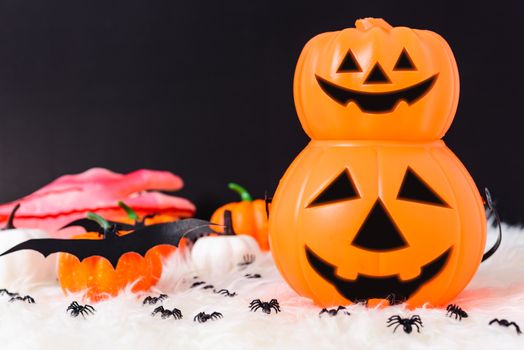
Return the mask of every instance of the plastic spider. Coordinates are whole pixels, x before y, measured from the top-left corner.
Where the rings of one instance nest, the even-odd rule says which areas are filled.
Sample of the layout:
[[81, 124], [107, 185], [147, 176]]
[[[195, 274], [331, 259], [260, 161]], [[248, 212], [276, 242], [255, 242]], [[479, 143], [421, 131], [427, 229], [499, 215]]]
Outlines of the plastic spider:
[[405, 333], [410, 334], [412, 331], [412, 326], [416, 327], [418, 332], [420, 333], [420, 327], [423, 327], [422, 321], [419, 315], [414, 315], [410, 317], [412, 318], [402, 318], [398, 315], [393, 315], [395, 316], [391, 316], [388, 320], [388, 326], [386, 327], [389, 327], [396, 324], [397, 326], [393, 329], [393, 334], [399, 326], [403, 326], [403, 329]]
[[81, 305], [79, 304], [75, 301], [73, 301], [66, 310], [66, 312], [70, 312], [71, 317], [76, 317], [80, 315], [82, 315], [85, 319], [85, 315], [94, 314], [95, 310], [92, 306], [87, 304], [85, 305]]
[[244, 275], [245, 277], [251, 279], [259, 278], [263, 277], [259, 274], [257, 273], [253, 274], [249, 273]]
[[222, 314], [218, 312], [214, 312], [210, 314], [206, 314], [205, 312], [199, 312], [194, 318], [194, 322], [198, 321], [199, 323], [203, 323], [208, 321], [209, 320], [214, 320], [220, 318], [224, 317], [223, 316]]
[[256, 260], [256, 256], [253, 254], [244, 254], [242, 258], [242, 262], [237, 265], [240, 266], [246, 266], [251, 264]]
[[462, 318], [467, 318], [468, 316], [467, 312], [465, 311], [457, 305], [453, 304], [449, 304], [446, 309], [447, 311], [446, 315], [450, 317], [455, 316], [455, 319], [457, 319], [461, 322]]
[[205, 289], [203, 290], [208, 289], [212, 289], [215, 287], [213, 285], [207, 284], [209, 285], [205, 285], [202, 289]]
[[[345, 310], [347, 309], [343, 306], [338, 306], [338, 308], [334, 309], [328, 309], [324, 308], [320, 311], [319, 316], [321, 316], [325, 313], [327, 313], [331, 316], [336, 316], [341, 310]], [[347, 311], [343, 311], [344, 314], [349, 316], [351, 314]]]
[[152, 316], [154, 316], [158, 313], [161, 313], [161, 318], [164, 319], [168, 318], [171, 316], [175, 319], [180, 319], [184, 318], [180, 310], [176, 308], [173, 308], [173, 310], [166, 309], [162, 306], [158, 306], [160, 307], [155, 308], [153, 312], [152, 311]]
[[232, 293], [230, 292], [226, 289], [221, 289], [217, 291], [216, 290], [212, 291], [216, 294], [220, 294], [229, 297], [233, 297], [237, 295], [237, 293], [235, 292]]
[[161, 294], [157, 297], [148, 296], [144, 299], [143, 304], [143, 305], [148, 304], [153, 305], [160, 301], [160, 302], [168, 298], [169, 297], [165, 294]]
[[35, 302], [35, 301], [31, 296], [27, 295], [23, 297], [19, 295], [15, 295], [10, 298], [9, 302], [20, 301], [26, 301], [30, 304], [34, 304]]
[[518, 335], [522, 333], [520, 328], [515, 322], [511, 321], [511, 322], [505, 319], [500, 319], [502, 320], [496, 319], [494, 319], [489, 322], [489, 325], [493, 325], [491, 324], [496, 323], [498, 324], [505, 327], [514, 326]]
[[263, 302], [259, 299], [256, 299], [251, 302], [249, 306], [251, 310], [251, 311], [256, 312], [260, 307], [264, 313], [269, 314], [270, 314], [272, 309], [277, 313], [281, 311], [280, 306], [277, 300], [278, 299], [272, 299], [268, 302]]

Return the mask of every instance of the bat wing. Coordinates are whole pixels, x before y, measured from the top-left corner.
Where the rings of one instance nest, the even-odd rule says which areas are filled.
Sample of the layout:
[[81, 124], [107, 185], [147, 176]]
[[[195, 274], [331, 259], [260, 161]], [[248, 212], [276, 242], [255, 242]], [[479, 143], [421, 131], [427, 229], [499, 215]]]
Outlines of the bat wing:
[[[117, 238], [113, 250], [110, 254], [114, 253], [121, 255], [126, 252], [134, 252], [144, 256], [150, 248], [160, 245], [170, 245], [177, 246], [182, 238], [186, 238], [191, 240], [195, 240], [205, 235], [217, 233], [210, 227], [216, 225], [204, 220], [194, 219], [187, 219], [174, 222], [164, 223], [147, 226], [131, 233]], [[111, 256], [105, 256], [111, 261], [115, 261], [115, 257]]]
[[88, 257], [96, 255], [104, 256], [104, 250], [110, 249], [109, 245], [105, 244], [104, 240], [78, 239], [59, 239], [44, 238], [40, 239], [30, 239], [19, 244], [0, 254], [2, 256], [23, 250], [31, 250], [39, 252], [45, 257], [49, 256], [51, 254], [60, 252], [73, 254], [81, 261]]
[[[84, 219], [79, 219], [71, 222], [59, 229], [61, 230], [70, 227], [81, 227], [87, 232], [97, 232], [101, 234], [104, 234], [104, 230], [96, 221], [86, 218], [82, 218]], [[136, 228], [134, 225], [113, 221], [107, 221], [111, 225], [116, 225], [116, 231], [128, 231], [133, 230]]]

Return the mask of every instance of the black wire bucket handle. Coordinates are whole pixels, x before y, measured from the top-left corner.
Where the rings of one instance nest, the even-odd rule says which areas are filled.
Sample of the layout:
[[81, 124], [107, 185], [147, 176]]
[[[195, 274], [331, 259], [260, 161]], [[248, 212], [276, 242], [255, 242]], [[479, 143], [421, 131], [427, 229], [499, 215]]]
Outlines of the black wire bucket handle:
[[493, 204], [490, 192], [487, 187], [485, 189], [486, 205], [489, 212], [489, 218], [492, 214], [495, 218], [495, 222], [498, 227], [498, 235], [497, 240], [493, 246], [486, 252], [484, 254], [482, 258], [481, 262], [483, 262], [489, 258], [497, 251], [500, 246], [502, 239], [502, 233], [501, 222], [498, 213]]

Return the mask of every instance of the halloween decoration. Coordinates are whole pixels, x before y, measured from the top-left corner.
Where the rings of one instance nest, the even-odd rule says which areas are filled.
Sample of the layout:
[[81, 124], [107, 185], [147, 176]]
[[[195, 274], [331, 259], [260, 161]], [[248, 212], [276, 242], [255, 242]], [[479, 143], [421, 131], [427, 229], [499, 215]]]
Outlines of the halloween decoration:
[[85, 316], [90, 314], [93, 315], [96, 310], [95, 309], [95, 308], [90, 305], [86, 304], [87, 305], [80, 305], [77, 301], [73, 301], [66, 310], [66, 313], [70, 312], [71, 317], [77, 317], [80, 315], [85, 318]]
[[103, 239], [95, 239], [98, 237], [87, 237], [80, 239], [32, 239], [19, 244], [1, 254], [3, 256], [21, 250], [34, 250], [45, 256], [58, 252], [68, 253], [77, 257], [80, 261], [93, 256], [104, 257], [115, 268], [121, 256], [131, 252], [144, 256], [152, 248], [161, 245], [168, 245], [177, 246], [182, 238], [195, 239], [214, 232], [210, 227], [211, 223], [203, 220], [195, 219], [186, 219], [178, 221], [148, 226], [131, 232], [127, 234], [118, 235], [114, 226], [110, 227], [108, 222], [92, 212], [90, 218], [99, 220], [104, 230]]
[[244, 266], [253, 262], [260, 253], [259, 246], [253, 237], [246, 235], [235, 233], [230, 210], [224, 211], [225, 219], [222, 220], [225, 228], [223, 234], [218, 236], [203, 237], [194, 243], [191, 253], [192, 262], [198, 271], [207, 271], [213, 274], [222, 275], [234, 270], [240, 266]]
[[467, 318], [468, 316], [467, 312], [465, 311], [457, 305], [453, 304], [449, 304], [446, 309], [447, 311], [446, 315], [450, 317], [455, 316], [455, 319], [457, 319], [461, 322], [462, 318]]
[[232, 293], [228, 291], [230, 290], [225, 289], [221, 289], [217, 291], [216, 290], [212, 291], [216, 294], [220, 294], [227, 297], [233, 297], [237, 295], [237, 293], [235, 292]]
[[393, 331], [394, 334], [398, 327], [402, 326], [405, 333], [410, 334], [413, 329], [414, 325], [420, 334], [420, 327], [424, 327], [420, 316], [416, 315], [411, 316], [411, 318], [402, 318], [398, 315], [393, 315], [388, 320], [387, 327], [391, 326], [396, 325]]
[[203, 323], [208, 321], [209, 320], [214, 320], [220, 318], [224, 317], [223, 316], [221, 313], [217, 312], [213, 312], [210, 314], [208, 314], [204, 312], [200, 312], [193, 318], [194, 322], [196, 322]]
[[4, 295], [4, 294], [10, 297], [9, 302], [20, 301], [26, 301], [30, 304], [34, 304], [35, 302], [34, 298], [29, 295], [23, 296], [16, 292], [10, 292], [6, 289], [0, 289], [0, 295]]
[[[32, 286], [55, 283], [56, 279], [56, 256], [47, 260], [43, 259], [41, 255], [32, 251], [24, 251], [8, 256], [0, 257], [0, 285], [8, 287], [13, 287], [21, 285], [25, 288]], [[21, 229], [14, 226], [15, 215], [21, 205], [15, 205], [4, 228], [0, 230], [0, 251], [5, 251], [22, 242], [32, 239], [49, 238], [49, 233], [38, 229]]]
[[319, 312], [319, 316], [323, 316], [322, 315], [327, 313], [329, 315], [333, 317], [334, 316], [338, 315], [339, 312], [342, 311], [344, 312], [342, 313], [348, 316], [351, 314], [345, 310], [347, 309], [343, 306], [339, 306], [335, 309], [328, 309], [324, 308]]
[[257, 273], [253, 274], [249, 273], [244, 275], [246, 276], [245, 277], [249, 279], [257, 279], [263, 277], [259, 274]]
[[280, 306], [277, 300], [278, 299], [272, 299], [268, 302], [263, 302], [259, 299], [252, 300], [249, 306], [251, 311], [255, 312], [259, 309], [261, 309], [264, 313], [269, 314], [270, 314], [272, 309], [273, 310], [277, 313], [281, 311]]
[[381, 19], [367, 18], [356, 21], [356, 28], [350, 28], [340, 31], [320, 34], [309, 41], [304, 48], [297, 64], [294, 83], [295, 106], [302, 125], [310, 138], [318, 140], [385, 140], [428, 141], [442, 138], [450, 125], [457, 107], [459, 94], [459, 78], [457, 66], [452, 51], [444, 39], [435, 33], [425, 30], [416, 30], [404, 27], [393, 27]]
[[123, 201], [136, 210], [138, 214], [142, 216], [152, 213], [169, 216], [173, 219], [190, 217], [195, 213], [195, 207], [191, 202], [183, 198], [172, 196], [151, 190], [170, 191], [176, 191], [182, 188], [183, 182], [179, 177], [169, 172], [141, 169], [128, 174], [118, 174], [102, 168], [94, 168], [79, 174], [63, 176], [33, 193], [17, 201], [0, 205], [0, 223], [5, 222], [15, 203], [22, 205], [17, 215], [17, 226], [21, 228], [39, 228], [62, 237], [69, 237], [78, 232], [73, 229], [55, 232], [64, 225], [77, 219], [85, 218], [86, 212], [92, 211], [110, 220], [120, 220], [124, 216], [117, 204], [118, 201]]
[[271, 203], [269, 234], [272, 254], [282, 275], [297, 293], [310, 298], [323, 307], [362, 302], [373, 305], [386, 300], [393, 305], [407, 301], [409, 308], [429, 303], [437, 306], [444, 305], [466, 287], [481, 262], [486, 238], [486, 218], [482, 199], [473, 181], [462, 164], [440, 139], [451, 125], [457, 104], [459, 85], [457, 66], [447, 43], [435, 33], [401, 27], [392, 27], [383, 20], [368, 18], [356, 21], [356, 28], [321, 34], [306, 44], [297, 64], [294, 83], [295, 104], [302, 126], [312, 140], [291, 165], [281, 180]]
[[254, 237], [260, 246], [261, 249], [265, 251], [269, 250], [268, 235], [267, 227], [268, 223], [268, 218], [266, 210], [266, 202], [261, 199], [253, 200], [248, 191], [243, 187], [235, 183], [229, 183], [228, 187], [238, 193], [241, 197], [241, 201], [227, 204], [221, 207], [214, 212], [210, 220], [212, 223], [223, 224], [224, 212], [228, 210], [232, 212], [234, 227], [234, 231]]
[[158, 313], [161, 313], [161, 318], [164, 319], [171, 317], [175, 319], [180, 319], [184, 318], [180, 310], [176, 308], [171, 309], [173, 310], [166, 309], [165, 310], [163, 306], [158, 306], [160, 307], [155, 308], [153, 312], [152, 311], [152, 316], [154, 316]]
[[27, 303], [32, 304], [36, 303], [35, 302], [34, 298], [28, 295], [24, 296], [16, 295], [18, 296], [11, 297], [11, 300], [10, 298], [9, 302], [20, 301], [27, 301]]
[[489, 322], [489, 325], [491, 325], [494, 323], [496, 323], [500, 325], [500, 326], [507, 327], [513, 326], [518, 334], [520, 335], [522, 333], [520, 327], [515, 322], [511, 321], [511, 322], [505, 319], [500, 319], [500, 320], [495, 318]]
[[157, 303], [157, 302], [161, 302], [168, 298], [169, 297], [165, 294], [160, 294], [158, 297], [148, 296], [144, 299], [143, 304], [144, 305], [148, 304], [153, 305]]

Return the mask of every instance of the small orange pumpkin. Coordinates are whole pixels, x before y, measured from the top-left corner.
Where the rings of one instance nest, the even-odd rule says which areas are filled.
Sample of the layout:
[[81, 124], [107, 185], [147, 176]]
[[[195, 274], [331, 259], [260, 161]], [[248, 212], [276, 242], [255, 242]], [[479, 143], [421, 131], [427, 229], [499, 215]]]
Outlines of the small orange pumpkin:
[[[95, 256], [85, 259], [81, 262], [73, 255], [65, 253], [59, 253], [57, 274], [59, 282], [64, 292], [78, 292], [85, 291], [85, 296], [90, 300], [96, 302], [111, 296], [115, 296], [129, 284], [133, 284], [132, 292], [147, 291], [157, 283], [162, 273], [163, 261], [177, 249], [175, 247], [162, 245], [149, 250], [144, 257], [132, 252], [122, 255], [115, 269], [105, 258]], [[134, 211], [123, 203], [118, 203], [129, 215], [122, 220], [129, 223], [137, 223], [138, 217]], [[171, 217], [160, 215], [145, 219], [145, 225], [173, 221]], [[76, 239], [102, 239], [98, 232], [88, 232], [83, 234], [75, 236]], [[124, 232], [118, 234], [125, 235], [131, 232]], [[184, 247], [184, 242], [180, 243], [180, 248]]]
[[269, 250], [268, 233], [268, 219], [266, 209], [266, 201], [261, 199], [254, 200], [247, 190], [243, 187], [235, 183], [229, 183], [228, 187], [238, 193], [241, 198], [240, 202], [229, 203], [217, 209], [213, 214], [210, 220], [211, 222], [222, 225], [225, 210], [230, 210], [232, 214], [233, 226], [235, 232], [252, 236], [256, 239], [262, 250]]

